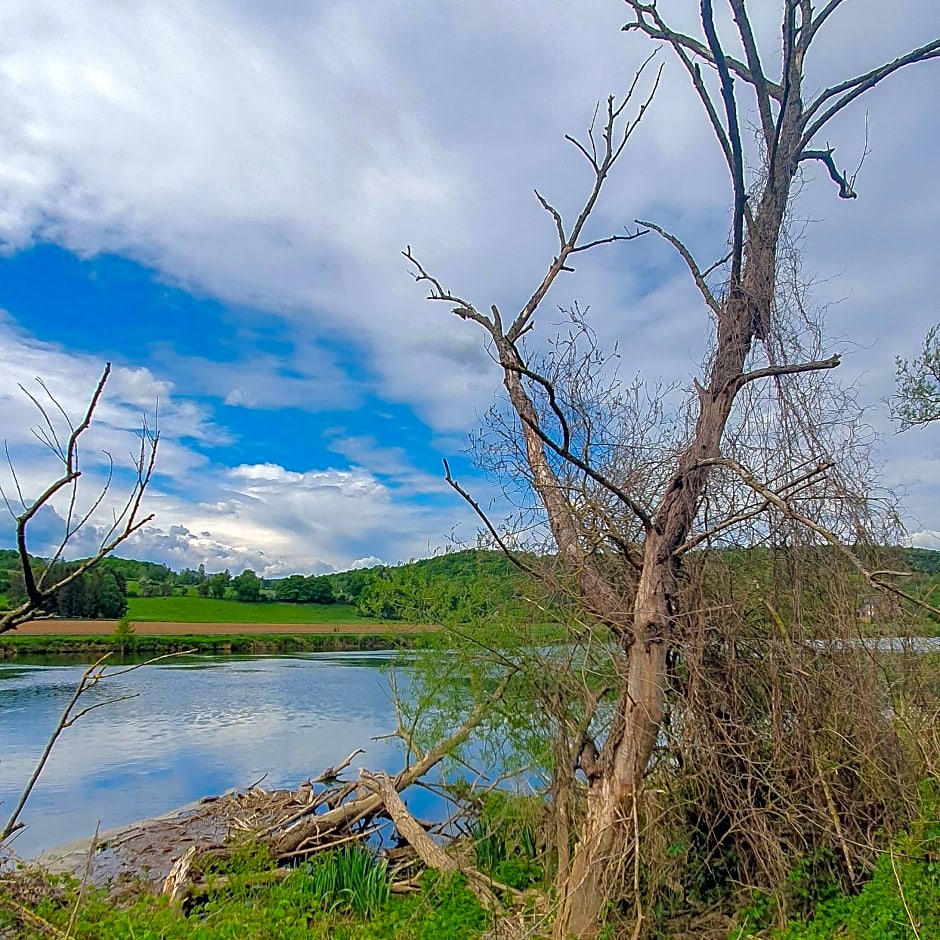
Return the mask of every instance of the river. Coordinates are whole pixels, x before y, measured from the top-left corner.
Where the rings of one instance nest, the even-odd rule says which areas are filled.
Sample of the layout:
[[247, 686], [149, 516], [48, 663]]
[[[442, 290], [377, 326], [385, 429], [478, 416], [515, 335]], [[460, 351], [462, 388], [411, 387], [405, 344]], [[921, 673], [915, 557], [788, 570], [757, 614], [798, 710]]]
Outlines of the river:
[[[394, 740], [375, 741], [371, 738], [394, 731], [395, 719], [386, 669], [392, 662], [388, 653], [334, 653], [268, 657], [193, 657], [147, 666], [103, 684], [87, 693], [86, 705], [127, 694], [137, 697], [94, 710], [64, 732], [21, 817], [28, 827], [15, 836], [12, 847], [24, 857], [92, 834], [99, 821], [102, 831], [166, 812], [205, 796], [248, 786], [266, 774], [264, 786], [295, 786], [363, 746], [351, 768], [398, 769], [402, 755]], [[87, 665], [21, 658], [0, 664], [0, 812], [4, 822]]]

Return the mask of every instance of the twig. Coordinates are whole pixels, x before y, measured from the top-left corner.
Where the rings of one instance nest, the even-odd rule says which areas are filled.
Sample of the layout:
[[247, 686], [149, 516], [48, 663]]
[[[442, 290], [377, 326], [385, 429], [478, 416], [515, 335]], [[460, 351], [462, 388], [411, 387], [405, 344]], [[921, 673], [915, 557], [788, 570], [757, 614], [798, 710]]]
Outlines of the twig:
[[100, 820], [98, 820], [89, 847], [77, 898], [66, 931], [66, 937], [70, 937], [80, 908], [84, 897], [85, 890], [90, 879], [94, 855], [97, 845], [100, 826]]

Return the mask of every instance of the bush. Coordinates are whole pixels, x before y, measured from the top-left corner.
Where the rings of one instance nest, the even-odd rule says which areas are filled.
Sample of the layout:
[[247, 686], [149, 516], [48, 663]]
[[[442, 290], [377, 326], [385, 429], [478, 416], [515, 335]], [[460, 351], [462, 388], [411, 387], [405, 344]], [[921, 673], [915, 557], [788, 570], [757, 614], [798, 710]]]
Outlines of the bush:
[[126, 615], [117, 622], [112, 638], [115, 645], [119, 650], [122, 655], [127, 650], [132, 650], [136, 648], [137, 644], [137, 639], [135, 627]]
[[793, 923], [775, 935], [775, 940], [829, 940], [836, 937], [846, 940], [914, 940], [940, 937], [940, 784], [930, 781], [922, 788], [920, 813], [908, 832], [897, 839], [889, 851], [880, 857], [870, 879], [856, 896], [841, 894], [819, 903], [813, 918], [808, 923]]

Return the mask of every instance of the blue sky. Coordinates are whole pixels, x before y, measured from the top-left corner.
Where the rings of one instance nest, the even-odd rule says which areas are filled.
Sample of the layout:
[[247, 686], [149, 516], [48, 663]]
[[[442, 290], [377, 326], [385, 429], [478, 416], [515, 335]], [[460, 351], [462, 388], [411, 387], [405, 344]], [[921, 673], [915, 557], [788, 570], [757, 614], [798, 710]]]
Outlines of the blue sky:
[[[586, 126], [596, 100], [625, 87], [646, 50], [638, 37], [620, 32], [626, 10], [618, 0], [452, 4], [420, 0], [366, 7], [340, 2], [174, 0], [12, 0], [0, 10], [0, 391], [5, 436], [24, 482], [37, 489], [51, 467], [29, 438], [29, 407], [17, 385], [41, 375], [75, 414], [107, 359], [117, 366], [86, 459], [89, 490], [101, 476], [100, 447], [125, 455], [140, 417], [159, 401], [162, 452], [149, 503], [157, 519], [125, 552], [170, 563], [282, 574], [425, 556], [456, 537], [473, 541], [476, 522], [441, 478], [442, 455], [487, 505], [496, 492], [461, 456], [467, 436], [497, 395], [500, 380], [476, 331], [424, 301], [399, 252], [407, 244], [460, 294], [509, 309], [528, 294], [551, 257], [553, 233], [530, 193], [535, 185], [570, 213], [585, 190], [584, 168], [562, 137]], [[830, 142], [848, 167], [869, 147], [854, 203], [840, 202], [822, 173], [809, 172], [794, 215], [805, 220], [806, 269], [817, 279], [814, 298], [829, 308], [828, 332], [880, 438], [876, 453], [885, 483], [904, 493], [907, 529], [923, 544], [937, 544], [939, 431], [894, 436], [881, 401], [890, 392], [896, 354], [912, 356], [938, 314], [935, 293], [940, 182], [935, 171], [937, 63], [927, 63], [898, 76], [832, 125]], [[674, 228], [705, 258], [723, 251], [727, 214], [726, 174], [682, 75], [667, 58], [663, 86], [592, 223], [600, 235], [647, 216]], [[592, 307], [601, 339], [620, 342], [628, 371], [690, 384], [704, 353], [703, 313], [683, 272], [663, 246], [645, 239], [594, 254], [551, 296], [539, 341], [550, 335], [555, 306], [576, 298]], [[877, 0], [846, 2], [809, 73], [816, 86], [866, 69], [940, 33], [940, 11], [928, 0], [906, 2], [904, 18], [886, 18]], [[779, 26], [769, 3], [756, 23], [769, 60]], [[687, 22], [698, 4], [676, 0], [660, 6]]]

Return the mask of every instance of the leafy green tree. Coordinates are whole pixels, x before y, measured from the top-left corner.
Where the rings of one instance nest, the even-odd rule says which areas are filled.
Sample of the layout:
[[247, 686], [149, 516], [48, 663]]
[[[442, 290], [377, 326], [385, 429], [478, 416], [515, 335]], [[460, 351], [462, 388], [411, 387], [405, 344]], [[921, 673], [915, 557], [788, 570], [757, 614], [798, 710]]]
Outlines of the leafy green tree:
[[[58, 589], [46, 605], [47, 612], [62, 617], [80, 619], [113, 619], [122, 617], [127, 611], [126, 582], [120, 571], [98, 567], [87, 571]], [[12, 574], [9, 592], [11, 599], [18, 602], [27, 596], [22, 572]], [[80, 567], [80, 561], [55, 565], [51, 574], [57, 582], [65, 579]]]
[[356, 604], [357, 611], [361, 616], [374, 617], [385, 620], [391, 620], [400, 619], [400, 611], [403, 605], [399, 592], [390, 580], [383, 578], [375, 578], [361, 591]]
[[189, 568], [183, 568], [180, 572], [176, 574], [174, 580], [176, 585], [189, 586], [197, 585], [206, 578], [203, 571], [202, 576], [199, 571]]
[[293, 575], [279, 580], [275, 584], [275, 596], [277, 601], [291, 603], [298, 603], [302, 602], [305, 579], [303, 575]]
[[117, 622], [112, 639], [122, 655], [129, 649], [133, 650], [137, 644], [137, 638], [134, 626], [130, 619], [125, 615]]
[[310, 576], [304, 580], [302, 598], [303, 602], [318, 604], [332, 604], [336, 602], [336, 598], [334, 594], [332, 585], [328, 577], [322, 576]]
[[898, 357], [896, 361], [896, 393], [891, 402], [892, 416], [899, 421], [902, 430], [925, 425], [940, 419], [940, 323], [930, 329], [925, 338], [921, 355], [912, 361]]
[[230, 584], [232, 579], [229, 570], [223, 572], [211, 575], [208, 580], [209, 590], [210, 596], [216, 599], [223, 599]]
[[262, 582], [252, 570], [247, 569], [230, 581], [234, 590], [236, 600], [243, 602], [258, 602], [261, 598], [261, 590]]

